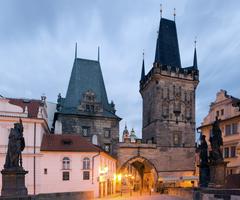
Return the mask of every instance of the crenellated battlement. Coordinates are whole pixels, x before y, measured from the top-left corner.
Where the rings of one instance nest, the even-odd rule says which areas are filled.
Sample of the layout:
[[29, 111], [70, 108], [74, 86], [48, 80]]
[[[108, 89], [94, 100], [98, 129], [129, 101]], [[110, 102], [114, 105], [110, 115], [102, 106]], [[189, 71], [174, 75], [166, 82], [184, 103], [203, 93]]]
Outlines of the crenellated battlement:
[[142, 90], [148, 83], [152, 79], [154, 75], [158, 75], [167, 76], [173, 78], [188, 80], [193, 81], [199, 81], [199, 70], [193, 67], [182, 68], [178, 67], [172, 67], [168, 65], [162, 65], [154, 62], [153, 67], [148, 73], [140, 82], [140, 90]]

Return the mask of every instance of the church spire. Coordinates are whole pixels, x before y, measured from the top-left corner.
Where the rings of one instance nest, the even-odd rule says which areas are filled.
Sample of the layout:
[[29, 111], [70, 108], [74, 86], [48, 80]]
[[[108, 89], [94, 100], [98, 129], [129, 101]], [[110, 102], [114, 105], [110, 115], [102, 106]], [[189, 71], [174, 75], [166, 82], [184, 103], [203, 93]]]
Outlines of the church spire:
[[195, 38], [194, 44], [195, 48], [194, 46], [194, 54], [193, 65], [194, 69], [198, 69], [197, 60], [196, 46], [196, 40]]
[[140, 82], [141, 81], [145, 79], [145, 69], [144, 56], [144, 51], [143, 53], [143, 57], [142, 66], [141, 78]]
[[77, 43], [76, 41], [75, 48], [75, 60], [77, 57]]

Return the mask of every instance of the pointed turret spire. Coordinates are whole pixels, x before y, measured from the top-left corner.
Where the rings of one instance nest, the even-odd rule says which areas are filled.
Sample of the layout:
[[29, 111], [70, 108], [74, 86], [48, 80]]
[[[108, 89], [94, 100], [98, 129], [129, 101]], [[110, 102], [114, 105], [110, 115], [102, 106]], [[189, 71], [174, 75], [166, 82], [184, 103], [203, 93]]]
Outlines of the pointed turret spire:
[[100, 62], [100, 47], [98, 45], [98, 62]]
[[168, 65], [172, 67], [176, 67], [181, 68], [181, 63], [179, 49], [178, 43], [177, 32], [175, 21], [170, 20], [163, 18], [161, 18], [159, 28], [157, 41], [155, 55], [155, 59], [154, 63], [158, 63], [162, 65]]
[[196, 42], [197, 42], [195, 38], [194, 44], [195, 48], [194, 46], [194, 57], [193, 62], [193, 66], [196, 70], [198, 68], [197, 63], [197, 59], [196, 46]]
[[145, 79], [145, 69], [144, 56], [144, 52], [143, 50], [143, 55], [142, 68], [141, 77], [141, 81]]
[[75, 48], [75, 60], [77, 57], [77, 43], [76, 41]]

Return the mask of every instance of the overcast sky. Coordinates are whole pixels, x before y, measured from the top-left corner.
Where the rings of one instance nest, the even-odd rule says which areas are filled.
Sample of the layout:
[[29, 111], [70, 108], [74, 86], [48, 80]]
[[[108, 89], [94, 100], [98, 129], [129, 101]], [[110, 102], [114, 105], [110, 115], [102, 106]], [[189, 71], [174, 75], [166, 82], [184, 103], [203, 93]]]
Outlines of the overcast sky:
[[177, 15], [176, 19], [178, 36], [182, 64], [183, 68], [192, 65], [194, 40], [197, 35], [197, 44], [198, 64], [200, 72], [200, 83], [197, 89], [196, 117], [198, 126], [208, 112], [210, 102], [214, 101], [217, 91], [224, 89], [233, 96], [240, 97], [239, 77], [240, 67], [240, 1], [236, 0], [227, 1], [207, 0], [196, 1], [192, 0], [101, 0], [20, 0], [0, 0], [0, 94], [6, 97], [40, 98], [43, 93], [47, 96], [47, 101], [56, 102], [58, 92], [65, 96], [74, 58], [74, 50], [75, 42], [78, 42], [78, 57], [97, 60], [97, 45], [101, 47], [100, 60], [109, 101], [114, 100], [118, 115], [123, 119], [121, 123], [121, 133], [126, 122], [129, 128], [134, 127], [138, 135], [141, 136], [142, 102], [139, 92], [139, 83], [142, 60], [142, 51], [145, 50], [145, 63], [147, 72], [151, 69], [154, 59], [155, 47], [160, 16], [160, 3], [163, 3], [163, 17], [173, 19], [173, 10], [175, 6]]

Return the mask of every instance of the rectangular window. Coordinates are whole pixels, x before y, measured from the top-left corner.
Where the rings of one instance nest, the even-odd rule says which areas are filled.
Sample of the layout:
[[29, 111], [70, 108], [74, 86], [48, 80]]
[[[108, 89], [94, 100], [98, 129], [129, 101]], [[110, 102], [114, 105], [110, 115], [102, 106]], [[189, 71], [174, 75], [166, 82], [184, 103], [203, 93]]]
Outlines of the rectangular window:
[[232, 126], [232, 134], [237, 134], [238, 128], [238, 124], [237, 123], [233, 123]]
[[62, 180], [65, 181], [70, 180], [70, 177], [69, 172], [63, 172], [62, 175]]
[[87, 104], [86, 107], [86, 111], [89, 112], [90, 112], [90, 105]]
[[221, 109], [221, 115], [224, 115], [224, 109]]
[[225, 128], [225, 135], [231, 135], [231, 125], [229, 124], [230, 125], [226, 125]]
[[225, 158], [229, 158], [229, 149], [230, 148], [226, 147], [224, 149], [224, 156]]
[[83, 171], [83, 180], [89, 180], [90, 178], [90, 172], [88, 171]]
[[46, 176], [47, 172], [47, 168], [44, 168], [44, 173]]
[[231, 157], [235, 157], [236, 155], [236, 148], [237, 147], [233, 146], [231, 148]]
[[82, 133], [84, 137], [88, 137], [89, 136], [90, 128], [91, 127], [83, 126], [82, 129]]
[[216, 114], [217, 118], [219, 115], [219, 111], [217, 111]]
[[106, 129], [108, 128], [104, 129], [104, 137], [106, 138], [110, 138], [110, 129]]
[[110, 152], [110, 144], [105, 144], [104, 148], [106, 152]]
[[179, 146], [181, 143], [181, 136], [179, 132], [177, 132], [173, 134], [173, 142], [174, 146]]

